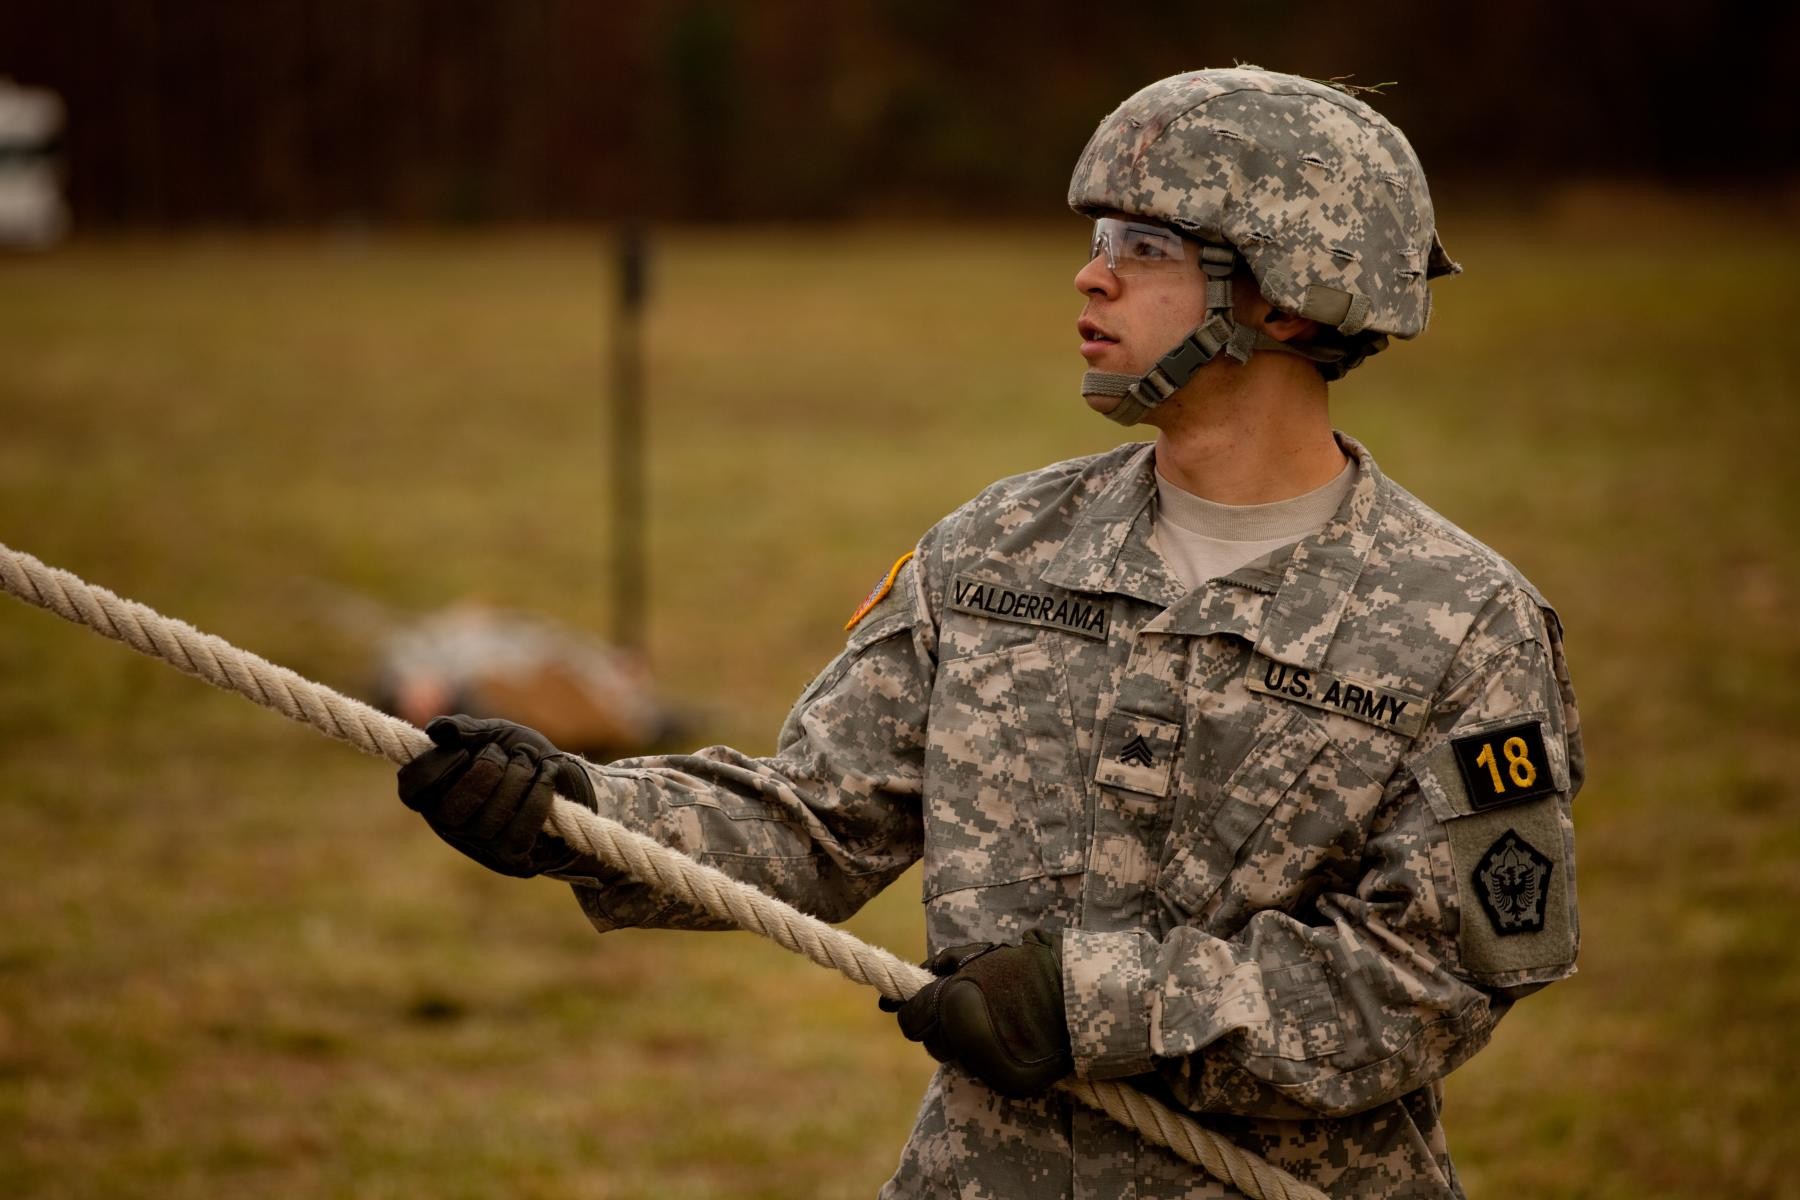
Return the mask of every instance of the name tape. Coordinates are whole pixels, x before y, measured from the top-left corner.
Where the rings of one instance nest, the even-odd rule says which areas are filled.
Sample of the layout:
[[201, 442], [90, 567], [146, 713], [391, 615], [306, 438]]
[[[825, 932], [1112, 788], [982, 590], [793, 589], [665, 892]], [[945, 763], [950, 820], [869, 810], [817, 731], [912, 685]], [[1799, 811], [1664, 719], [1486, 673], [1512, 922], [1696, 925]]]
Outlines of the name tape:
[[1106, 605], [1066, 593], [1024, 590], [1004, 584], [959, 574], [953, 580], [949, 608], [970, 614], [1057, 628], [1103, 641], [1107, 638], [1108, 610]]

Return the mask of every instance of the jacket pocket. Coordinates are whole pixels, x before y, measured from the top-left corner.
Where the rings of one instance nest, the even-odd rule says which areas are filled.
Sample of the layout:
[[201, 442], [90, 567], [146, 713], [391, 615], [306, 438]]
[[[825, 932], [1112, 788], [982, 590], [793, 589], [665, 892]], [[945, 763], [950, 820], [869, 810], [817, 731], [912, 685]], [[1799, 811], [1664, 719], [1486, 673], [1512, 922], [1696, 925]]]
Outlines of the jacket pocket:
[[1072, 722], [1063, 665], [1051, 648], [1035, 640], [978, 655], [941, 661], [932, 697], [924, 768], [925, 898], [953, 890], [1081, 871], [1084, 860], [1085, 792], [1075, 765]]
[[1191, 804], [1180, 814], [1170, 834], [1176, 848], [1158, 877], [1157, 889], [1176, 910], [1190, 918], [1198, 917], [1231, 873], [1243, 848], [1330, 742], [1329, 734], [1296, 708], [1289, 708], [1259, 737], [1213, 797], [1210, 805]]

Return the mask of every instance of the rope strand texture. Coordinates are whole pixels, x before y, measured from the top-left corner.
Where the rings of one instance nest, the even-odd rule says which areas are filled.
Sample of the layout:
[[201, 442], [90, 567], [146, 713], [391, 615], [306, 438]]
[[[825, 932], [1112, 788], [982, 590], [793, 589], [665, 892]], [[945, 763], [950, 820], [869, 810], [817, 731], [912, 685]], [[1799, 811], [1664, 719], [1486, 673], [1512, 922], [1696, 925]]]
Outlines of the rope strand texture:
[[[232, 692], [377, 757], [402, 765], [432, 745], [422, 730], [237, 647], [0, 543], [0, 588], [22, 600], [127, 645], [225, 691]], [[655, 887], [895, 999], [909, 998], [933, 978], [928, 972], [659, 843], [559, 796], [545, 824], [546, 831]], [[1230, 1184], [1252, 1200], [1325, 1200], [1324, 1195], [1250, 1152], [1132, 1088], [1114, 1082], [1068, 1079], [1058, 1087]]]

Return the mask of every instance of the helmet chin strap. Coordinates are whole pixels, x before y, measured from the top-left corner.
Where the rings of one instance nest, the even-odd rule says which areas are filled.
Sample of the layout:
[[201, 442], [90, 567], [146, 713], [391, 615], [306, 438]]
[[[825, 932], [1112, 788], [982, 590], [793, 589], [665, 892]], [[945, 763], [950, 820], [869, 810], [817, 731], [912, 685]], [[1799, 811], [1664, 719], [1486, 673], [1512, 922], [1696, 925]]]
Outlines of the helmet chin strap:
[[1207, 276], [1207, 318], [1141, 377], [1122, 373], [1092, 370], [1085, 372], [1080, 389], [1084, 398], [1119, 398], [1111, 408], [1101, 410], [1110, 419], [1124, 425], [1135, 425], [1182, 387], [1202, 368], [1221, 352], [1241, 363], [1247, 362], [1254, 351], [1261, 349], [1282, 351], [1318, 362], [1333, 362], [1344, 357], [1343, 350], [1291, 345], [1234, 320], [1230, 279], [1237, 257], [1229, 247], [1209, 245], [1202, 246], [1202, 267]]

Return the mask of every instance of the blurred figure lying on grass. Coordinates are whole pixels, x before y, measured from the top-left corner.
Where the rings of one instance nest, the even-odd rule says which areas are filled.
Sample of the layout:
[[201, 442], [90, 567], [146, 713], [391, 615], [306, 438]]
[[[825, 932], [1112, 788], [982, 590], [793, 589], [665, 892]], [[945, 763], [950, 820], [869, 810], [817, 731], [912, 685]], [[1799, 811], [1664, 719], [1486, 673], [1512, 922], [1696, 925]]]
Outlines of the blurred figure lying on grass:
[[932, 985], [896, 1008], [901, 1029], [941, 1062], [885, 1196], [1185, 1197], [1236, 1193], [1049, 1088], [1062, 1077], [1126, 1078], [1334, 1196], [1461, 1196], [1439, 1117], [1442, 1078], [1481, 1047], [1515, 1000], [1575, 970], [1577, 931], [1570, 805], [1585, 771], [1557, 616], [1513, 566], [1387, 479], [1361, 444], [1331, 427], [1327, 384], [1428, 323], [1430, 279], [1460, 271], [1442, 246], [1421, 165], [1402, 134], [1348, 88], [1246, 66], [1175, 75], [1137, 92], [1100, 124], [1075, 168], [1068, 201], [1093, 223], [1088, 258], [1075, 277], [1086, 403], [1124, 425], [1149, 424], [1156, 438], [999, 481], [923, 533], [849, 618], [846, 648], [803, 690], [767, 759], [721, 747], [591, 766], [524, 726], [458, 715], [431, 724], [434, 748], [400, 770], [400, 794], [446, 841], [498, 872], [566, 880], [596, 928], [716, 926], [541, 831], [554, 790], [833, 922], [847, 917], [922, 857]]
[[686, 723], [656, 696], [640, 657], [531, 614], [504, 611], [476, 603], [464, 603], [418, 619], [396, 624], [382, 633], [375, 697], [377, 706], [416, 725], [450, 709], [476, 714], [508, 712], [572, 753], [599, 758], [674, 746]]

